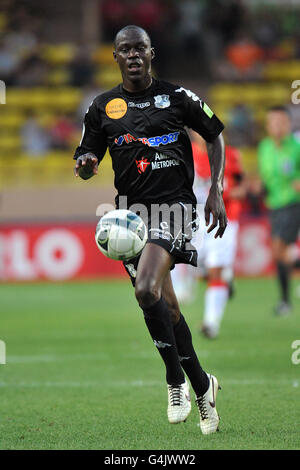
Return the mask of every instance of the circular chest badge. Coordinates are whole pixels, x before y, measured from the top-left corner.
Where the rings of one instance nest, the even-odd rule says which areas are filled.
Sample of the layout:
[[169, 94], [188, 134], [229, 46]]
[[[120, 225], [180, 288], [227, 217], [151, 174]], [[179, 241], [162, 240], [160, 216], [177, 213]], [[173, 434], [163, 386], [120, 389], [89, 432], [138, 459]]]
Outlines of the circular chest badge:
[[123, 99], [119, 98], [115, 98], [107, 103], [106, 108], [105, 106], [105, 111], [108, 117], [112, 119], [119, 119], [123, 117], [126, 114], [127, 110], [127, 104]]

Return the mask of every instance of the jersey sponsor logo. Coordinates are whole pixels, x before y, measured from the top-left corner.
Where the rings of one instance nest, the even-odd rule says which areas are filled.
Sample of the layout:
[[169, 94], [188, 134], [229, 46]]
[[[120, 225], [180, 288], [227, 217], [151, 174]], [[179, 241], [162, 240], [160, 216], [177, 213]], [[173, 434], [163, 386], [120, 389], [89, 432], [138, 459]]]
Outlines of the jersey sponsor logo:
[[123, 117], [126, 114], [127, 110], [127, 104], [123, 99], [119, 98], [115, 98], [107, 103], [106, 108], [105, 106], [105, 111], [108, 117], [112, 119], [119, 119]]
[[180, 161], [179, 161], [164, 154], [156, 152], [154, 159], [154, 161], [150, 162], [149, 163], [148, 158], [143, 157], [139, 160], [135, 160], [137, 167], [138, 171], [140, 174], [145, 172], [148, 166], [151, 164], [151, 169], [153, 170], [157, 170], [165, 168], [168, 168], [180, 165]]
[[122, 135], [117, 138], [115, 138], [114, 142], [119, 146], [121, 146], [123, 143], [124, 142], [127, 144], [131, 143], [133, 141], [141, 140], [136, 138], [129, 133], [127, 134]]
[[130, 134], [125, 134], [120, 136], [114, 140], [115, 144], [119, 146], [121, 146], [124, 142], [128, 144], [134, 141], [139, 141], [143, 143], [144, 145], [148, 145], [150, 147], [156, 147], [162, 145], [166, 145], [172, 143], [177, 142], [180, 132], [178, 131], [179, 132], [175, 132], [168, 134], [148, 138], [146, 137], [136, 138]]
[[150, 102], [140, 103], [128, 102], [128, 107], [133, 107], [131, 108], [137, 107], [135, 108], [143, 109], [150, 106], [151, 104]]
[[152, 170], [156, 170], [159, 169], [172, 167], [181, 165], [179, 161], [173, 158], [171, 158], [167, 155], [160, 153], [156, 153], [155, 156], [155, 161], [151, 162], [151, 164]]
[[162, 94], [164, 95], [160, 95], [154, 96], [155, 103], [154, 101], [154, 103], [155, 107], [160, 109], [164, 109], [170, 106], [170, 102], [169, 95]]
[[150, 163], [147, 158], [142, 157], [142, 159], [140, 160], [136, 160], [136, 163], [138, 171], [140, 174], [145, 172], [145, 171], [150, 164]]

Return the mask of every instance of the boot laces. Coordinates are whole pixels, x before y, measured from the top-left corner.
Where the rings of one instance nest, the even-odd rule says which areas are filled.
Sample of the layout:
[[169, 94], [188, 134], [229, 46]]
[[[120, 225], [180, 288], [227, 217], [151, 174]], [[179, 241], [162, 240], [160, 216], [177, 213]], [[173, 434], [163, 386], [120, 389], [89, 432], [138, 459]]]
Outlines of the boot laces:
[[178, 386], [168, 385], [170, 401], [171, 406], [179, 406], [182, 404], [181, 385]]
[[208, 419], [208, 413], [206, 405], [204, 396], [200, 396], [200, 397], [196, 399], [196, 403], [199, 410], [200, 416], [202, 420]]

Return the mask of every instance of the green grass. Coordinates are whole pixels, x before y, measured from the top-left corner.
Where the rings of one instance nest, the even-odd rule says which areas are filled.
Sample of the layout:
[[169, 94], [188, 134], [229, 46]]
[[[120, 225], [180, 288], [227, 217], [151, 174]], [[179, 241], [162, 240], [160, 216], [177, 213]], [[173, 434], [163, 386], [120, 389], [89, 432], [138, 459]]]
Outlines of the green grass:
[[150, 338], [128, 282], [92, 282], [88, 283], [0, 285], [0, 338], [7, 343], [7, 365], [0, 365], [0, 449], [108, 449], [117, 450], [150, 449], [154, 450], [237, 449], [300, 449], [300, 365], [292, 365], [291, 358], [293, 340], [300, 339], [299, 316], [299, 300], [294, 299], [295, 311], [289, 318], [276, 318], [271, 315], [271, 309], [278, 297], [273, 279], [254, 280], [237, 280], [237, 296], [229, 304], [218, 340], [210, 341], [199, 336], [197, 332], [203, 306], [203, 287], [199, 288], [196, 302], [182, 309], [193, 333], [195, 347], [204, 368], [217, 376], [222, 386], [217, 405], [221, 418], [220, 433], [204, 437], [197, 426], [199, 414], [194, 406], [187, 422], [179, 425], [169, 425], [166, 416], [167, 397], [163, 364]]

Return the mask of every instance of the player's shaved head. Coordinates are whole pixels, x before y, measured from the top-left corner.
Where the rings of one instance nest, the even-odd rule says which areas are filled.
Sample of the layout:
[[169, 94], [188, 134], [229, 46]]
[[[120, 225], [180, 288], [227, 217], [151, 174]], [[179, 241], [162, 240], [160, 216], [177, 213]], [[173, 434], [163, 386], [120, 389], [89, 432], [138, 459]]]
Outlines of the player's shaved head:
[[134, 25], [128, 25], [121, 29], [117, 34], [114, 41], [115, 50], [113, 52], [114, 59], [118, 63], [123, 79], [123, 87], [128, 91], [139, 91], [147, 88], [152, 83], [151, 66], [151, 62], [155, 55], [154, 49], [151, 46], [151, 41], [147, 32], [141, 27]]
[[133, 34], [140, 35], [141, 38], [146, 41], [149, 42], [150, 47], [151, 45], [151, 40], [149, 34], [142, 28], [136, 25], [127, 25], [118, 32], [115, 37], [114, 42], [114, 47], [116, 48], [118, 43], [122, 40], [124, 40], [129, 34]]

